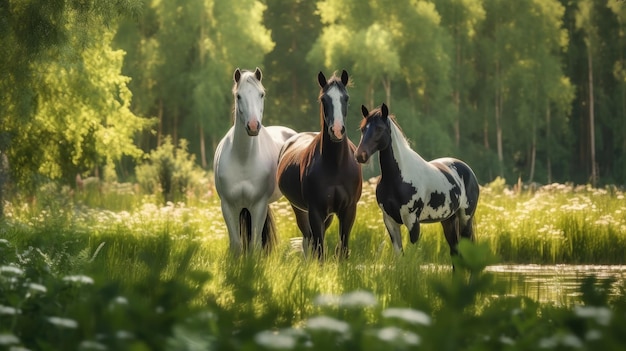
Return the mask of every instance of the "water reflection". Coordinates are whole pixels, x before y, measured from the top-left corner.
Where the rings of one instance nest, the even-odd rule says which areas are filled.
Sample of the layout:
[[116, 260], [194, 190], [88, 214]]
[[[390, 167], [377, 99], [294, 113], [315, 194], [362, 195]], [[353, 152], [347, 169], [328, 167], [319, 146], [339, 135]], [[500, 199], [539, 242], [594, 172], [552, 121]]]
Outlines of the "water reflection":
[[505, 285], [507, 290], [510, 294], [527, 296], [537, 301], [554, 303], [558, 305], [569, 305], [580, 301], [580, 285], [584, 278], [595, 276], [599, 283], [614, 278], [613, 289], [613, 294], [619, 294], [619, 287], [623, 285], [626, 274], [626, 265], [530, 265], [496, 265], [487, 267], [486, 271], [493, 273], [497, 281]]

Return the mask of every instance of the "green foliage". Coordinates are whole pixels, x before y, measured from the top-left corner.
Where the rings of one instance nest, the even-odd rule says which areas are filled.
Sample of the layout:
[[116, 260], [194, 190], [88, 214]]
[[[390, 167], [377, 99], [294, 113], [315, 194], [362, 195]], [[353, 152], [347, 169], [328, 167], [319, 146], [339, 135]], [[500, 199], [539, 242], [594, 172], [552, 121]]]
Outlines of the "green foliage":
[[149, 126], [149, 121], [136, 116], [130, 111], [131, 93], [127, 86], [129, 78], [121, 75], [123, 52], [110, 47], [112, 30], [100, 27], [111, 22], [120, 13], [136, 11], [137, 2], [131, 1], [122, 3], [109, 1], [87, 2], [10, 1], [3, 6], [3, 26], [2, 45], [7, 54], [2, 56], [0, 82], [3, 91], [0, 130], [3, 139], [0, 152], [7, 155], [12, 182], [21, 191], [33, 193], [43, 179], [62, 179], [67, 185], [72, 184], [77, 175], [120, 160], [124, 156], [138, 157], [143, 153], [134, 143], [135, 133]]
[[203, 187], [206, 187], [206, 175], [195, 163], [194, 156], [188, 153], [187, 146], [187, 142], [183, 139], [179, 140], [179, 145], [175, 147], [169, 137], [166, 137], [161, 145], [146, 156], [146, 162], [136, 168], [137, 179], [145, 193], [155, 195], [160, 194], [164, 202], [173, 202], [184, 201], [188, 194], [192, 194], [195, 192], [201, 192]]
[[[137, 157], [159, 146], [164, 134], [189, 141], [189, 151], [204, 168], [208, 168], [212, 152], [232, 121], [232, 75], [234, 68], [263, 67], [267, 97], [264, 124], [284, 124], [302, 131], [318, 129], [315, 75], [319, 71], [349, 70], [352, 81], [347, 133], [354, 142], [358, 138], [359, 104], [373, 106], [387, 101], [417, 151], [428, 159], [449, 155], [467, 160], [483, 183], [499, 177], [544, 183], [559, 181], [587, 182], [590, 170], [589, 110], [592, 86], [595, 110], [597, 168], [603, 183], [623, 183], [626, 173], [626, 114], [625, 7], [621, 1], [524, 1], [464, 0], [374, 1], [330, 0], [319, 1], [249, 0], [236, 2], [199, 0], [187, 1], [78, 1], [8, 0], [0, 5], [0, 156], [8, 161], [4, 178], [15, 193], [33, 193], [48, 179], [59, 179], [70, 186], [77, 175], [99, 174], [104, 165], [116, 165], [126, 178]], [[153, 116], [160, 120], [156, 131], [149, 131], [152, 121], [138, 116]]]
[[498, 194], [502, 194], [507, 188], [506, 180], [504, 178], [500, 177], [496, 177], [494, 180], [484, 186], [484, 188], [489, 190], [491, 193]]

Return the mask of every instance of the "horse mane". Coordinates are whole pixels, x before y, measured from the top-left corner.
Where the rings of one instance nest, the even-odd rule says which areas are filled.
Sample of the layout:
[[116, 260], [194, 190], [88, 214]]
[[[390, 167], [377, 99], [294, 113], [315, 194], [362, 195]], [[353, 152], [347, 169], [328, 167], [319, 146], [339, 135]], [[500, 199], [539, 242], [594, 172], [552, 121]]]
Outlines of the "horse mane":
[[[397, 130], [397, 134], [401, 137], [399, 141], [401, 141], [407, 148], [411, 148], [409, 141], [401, 127], [398, 123], [395, 115], [389, 113], [388, 118], [392, 122], [393, 126], [391, 125], [392, 133], [394, 129]], [[364, 128], [370, 118], [381, 118], [381, 110], [379, 106], [371, 111], [367, 117], [362, 119], [359, 128], [362, 129]], [[395, 128], [392, 127], [395, 126]], [[399, 138], [394, 138], [397, 139]]]

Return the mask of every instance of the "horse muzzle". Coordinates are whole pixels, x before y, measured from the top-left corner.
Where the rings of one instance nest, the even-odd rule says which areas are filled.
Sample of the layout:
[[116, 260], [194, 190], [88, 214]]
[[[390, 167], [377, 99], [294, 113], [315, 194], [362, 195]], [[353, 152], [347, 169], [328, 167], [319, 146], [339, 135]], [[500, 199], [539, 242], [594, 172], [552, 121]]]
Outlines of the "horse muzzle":
[[255, 121], [248, 122], [246, 125], [246, 131], [249, 136], [258, 136], [260, 130], [262, 126], [260, 122], [257, 120], [253, 120]]
[[369, 153], [363, 150], [359, 149], [357, 149], [357, 151], [355, 153], [355, 157], [357, 162], [362, 163], [362, 164], [367, 162], [368, 161], [370, 156]]
[[328, 129], [328, 133], [332, 142], [342, 142], [345, 137], [345, 127], [343, 126], [330, 126]]

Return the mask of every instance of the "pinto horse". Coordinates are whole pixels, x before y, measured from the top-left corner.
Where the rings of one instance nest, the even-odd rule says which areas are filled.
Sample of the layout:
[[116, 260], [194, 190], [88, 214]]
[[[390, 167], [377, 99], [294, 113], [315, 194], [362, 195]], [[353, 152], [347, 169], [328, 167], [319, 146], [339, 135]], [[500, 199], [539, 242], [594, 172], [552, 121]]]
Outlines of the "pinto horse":
[[381, 176], [376, 192], [377, 202], [382, 211], [384, 223], [390, 236], [392, 244], [397, 252], [403, 252], [400, 226], [404, 224], [408, 229], [412, 244], [418, 240], [420, 232], [420, 223], [441, 222], [451, 255], [458, 254], [457, 247], [459, 236], [473, 240], [473, 219], [479, 196], [479, 187], [475, 174], [465, 162], [452, 158], [441, 158], [427, 162], [410, 147], [394, 117], [389, 115], [388, 107], [384, 104], [370, 112], [362, 105], [361, 139], [356, 154], [357, 161], [364, 164], [375, 152], [379, 151]]
[[323, 258], [325, 232], [331, 223], [333, 213], [338, 217], [340, 241], [336, 250], [337, 255], [344, 258], [348, 256], [348, 240], [355, 219], [357, 203], [361, 196], [362, 184], [361, 166], [355, 161], [354, 155], [355, 145], [347, 138], [345, 124], [349, 97], [346, 88], [349, 78], [345, 69], [340, 78], [333, 75], [328, 81], [321, 71], [318, 75], [318, 82], [321, 88], [319, 97], [320, 103], [320, 117], [321, 131], [317, 133], [299, 133], [288, 140], [281, 151], [277, 174], [279, 188], [291, 204], [299, 228], [303, 235], [303, 246], [306, 254], [311, 249], [319, 258]]
[[231, 252], [237, 255], [251, 248], [270, 248], [275, 240], [275, 228], [269, 204], [279, 199], [281, 194], [276, 184], [276, 171], [279, 153], [283, 143], [297, 132], [282, 126], [263, 127], [262, 122], [264, 104], [265, 90], [261, 82], [263, 72], [258, 68], [253, 72], [237, 68], [234, 72], [233, 94], [235, 98], [234, 111], [234, 124], [219, 143], [214, 156], [214, 168], [215, 186], [221, 201], [222, 213], [228, 230]]

